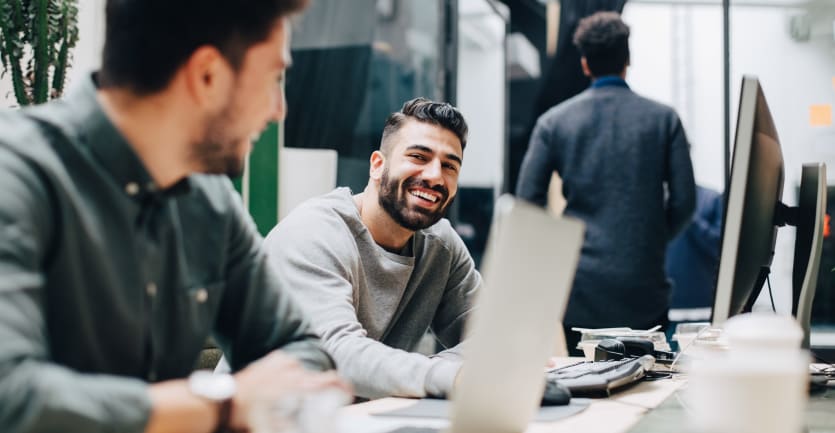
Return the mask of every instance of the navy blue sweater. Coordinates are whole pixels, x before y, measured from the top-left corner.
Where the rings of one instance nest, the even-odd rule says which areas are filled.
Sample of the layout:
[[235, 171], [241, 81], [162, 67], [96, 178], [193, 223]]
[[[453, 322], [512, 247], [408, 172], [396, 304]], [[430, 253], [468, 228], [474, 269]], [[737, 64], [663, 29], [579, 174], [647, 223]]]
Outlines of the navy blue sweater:
[[582, 219], [586, 224], [586, 234], [579, 265], [564, 322], [568, 326], [600, 327], [621, 326], [645, 327], [667, 313], [671, 289], [664, 271], [665, 246], [689, 221], [695, 205], [695, 186], [687, 139], [680, 121], [673, 109], [635, 94], [621, 81], [610, 85], [592, 88], [550, 109], [539, 118], [522, 165], [516, 195], [544, 207], [551, 173], [556, 171], [563, 180], [563, 194], [568, 202], [564, 214]]

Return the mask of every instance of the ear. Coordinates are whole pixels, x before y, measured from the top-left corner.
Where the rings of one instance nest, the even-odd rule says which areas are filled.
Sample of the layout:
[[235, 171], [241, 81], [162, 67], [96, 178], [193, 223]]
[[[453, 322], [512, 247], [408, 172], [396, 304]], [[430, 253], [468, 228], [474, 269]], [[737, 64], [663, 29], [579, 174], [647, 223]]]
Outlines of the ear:
[[581, 61], [581, 65], [584, 75], [590, 78], [592, 78], [592, 74], [590, 69], [588, 65], [587, 59], [583, 56], [580, 61]]
[[234, 72], [231, 66], [216, 47], [208, 46], [201, 46], [194, 51], [183, 66], [182, 70], [188, 91], [197, 106], [208, 111], [217, 111], [226, 104], [234, 81]]
[[384, 169], [385, 163], [385, 157], [381, 151], [377, 150], [372, 153], [370, 159], [370, 165], [369, 176], [372, 180], [377, 181], [381, 180]]

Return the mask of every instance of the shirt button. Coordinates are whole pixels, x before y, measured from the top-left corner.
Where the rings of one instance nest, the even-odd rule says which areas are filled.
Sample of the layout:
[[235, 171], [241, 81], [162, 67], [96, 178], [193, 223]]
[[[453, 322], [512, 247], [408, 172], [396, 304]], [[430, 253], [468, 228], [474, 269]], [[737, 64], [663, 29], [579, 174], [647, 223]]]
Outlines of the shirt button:
[[151, 282], [147, 284], [146, 288], [146, 292], [148, 296], [153, 297], [157, 294], [157, 287], [155, 283]]
[[130, 182], [125, 185], [125, 191], [130, 195], [132, 196], [137, 195], [140, 189], [138, 184], [134, 182]]
[[196, 291], [195, 295], [195, 299], [197, 302], [202, 304], [208, 300], [208, 293], [206, 289], [202, 288], [201, 288]]

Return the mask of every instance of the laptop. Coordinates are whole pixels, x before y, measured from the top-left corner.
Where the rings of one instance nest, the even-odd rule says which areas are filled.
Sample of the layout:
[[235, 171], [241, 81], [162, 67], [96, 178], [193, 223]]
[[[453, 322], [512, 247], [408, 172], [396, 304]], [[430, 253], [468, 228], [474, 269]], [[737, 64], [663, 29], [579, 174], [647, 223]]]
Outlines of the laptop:
[[[484, 286], [477, 296], [475, 309], [467, 326], [467, 343], [463, 350], [464, 362], [451, 403], [451, 422], [448, 431], [452, 433], [523, 433], [539, 408], [545, 382], [545, 364], [554, 351], [577, 265], [584, 236], [584, 226], [578, 219], [556, 218], [543, 209], [503, 195], [497, 201], [483, 268]], [[421, 428], [410, 430], [406, 428], [395, 431], [428, 431]]]

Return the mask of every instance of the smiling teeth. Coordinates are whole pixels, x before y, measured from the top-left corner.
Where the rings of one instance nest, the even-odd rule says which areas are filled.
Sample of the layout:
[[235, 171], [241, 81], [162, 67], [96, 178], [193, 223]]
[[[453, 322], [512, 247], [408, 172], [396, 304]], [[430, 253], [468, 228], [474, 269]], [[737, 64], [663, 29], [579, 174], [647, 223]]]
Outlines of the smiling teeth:
[[438, 200], [437, 197], [431, 195], [423, 192], [417, 191], [411, 191], [410, 193], [415, 196], [418, 197], [428, 200], [434, 203]]

